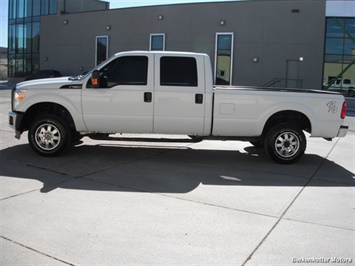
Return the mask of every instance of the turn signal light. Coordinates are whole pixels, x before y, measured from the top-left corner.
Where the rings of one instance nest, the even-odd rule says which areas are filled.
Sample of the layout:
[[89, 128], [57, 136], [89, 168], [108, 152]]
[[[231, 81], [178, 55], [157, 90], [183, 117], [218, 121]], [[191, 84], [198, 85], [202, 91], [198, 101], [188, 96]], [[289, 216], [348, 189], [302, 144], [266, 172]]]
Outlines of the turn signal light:
[[15, 110], [16, 110], [17, 107], [21, 100], [22, 101], [26, 96], [26, 90], [16, 90], [13, 95], [13, 104], [12, 109]]
[[26, 97], [26, 94], [24, 93], [18, 93], [17, 96], [17, 100], [21, 101], [22, 100]]

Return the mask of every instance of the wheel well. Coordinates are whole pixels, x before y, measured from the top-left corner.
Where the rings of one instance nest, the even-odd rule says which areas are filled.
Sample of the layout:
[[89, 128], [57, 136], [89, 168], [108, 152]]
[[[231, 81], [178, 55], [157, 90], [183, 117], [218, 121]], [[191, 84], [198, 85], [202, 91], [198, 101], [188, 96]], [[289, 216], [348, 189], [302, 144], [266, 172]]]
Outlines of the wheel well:
[[307, 116], [306, 116], [302, 113], [296, 111], [286, 110], [288, 111], [283, 111], [276, 113], [269, 118], [266, 123], [263, 130], [263, 136], [267, 133], [270, 128], [278, 124], [288, 122], [296, 125], [302, 129], [309, 133], [311, 133], [311, 125], [310, 121]]
[[22, 118], [21, 130], [24, 131], [28, 130], [30, 126], [37, 117], [44, 115], [52, 115], [61, 118], [63, 121], [68, 122], [69, 127], [73, 130], [75, 131], [75, 126], [74, 121], [71, 115], [67, 109], [61, 105], [54, 103], [48, 102], [44, 102], [46, 103], [39, 103], [32, 106], [27, 110], [25, 114], [23, 120]]

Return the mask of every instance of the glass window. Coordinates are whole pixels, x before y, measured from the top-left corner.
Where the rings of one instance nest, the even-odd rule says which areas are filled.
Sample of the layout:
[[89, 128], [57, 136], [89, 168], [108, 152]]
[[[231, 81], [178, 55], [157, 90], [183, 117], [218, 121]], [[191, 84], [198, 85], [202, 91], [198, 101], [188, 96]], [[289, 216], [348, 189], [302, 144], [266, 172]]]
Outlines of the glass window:
[[351, 34], [354, 39], [355, 37], [355, 18], [347, 18], [346, 21], [346, 27], [347, 31]]
[[37, 55], [32, 55], [31, 66], [31, 73], [34, 73], [39, 71], [40, 69], [39, 54], [35, 54]]
[[165, 34], [151, 34], [150, 37], [150, 50], [153, 51], [164, 51], [165, 49]]
[[14, 54], [16, 51], [16, 25], [10, 25], [9, 28], [9, 52], [10, 54]]
[[25, 11], [24, 9], [25, 13], [24, 16], [27, 17], [31, 17], [32, 15], [32, 0], [29, 0], [25, 1]]
[[24, 77], [24, 60], [22, 59], [15, 59], [14, 62], [14, 76], [17, 77]]
[[120, 57], [111, 62], [102, 69], [100, 71], [100, 88], [111, 88], [118, 85], [147, 85], [148, 62], [148, 58], [145, 56], [123, 56], [125, 57]]
[[14, 71], [15, 60], [14, 58], [15, 56], [11, 54], [9, 54], [8, 69], [8, 73], [9, 77], [14, 77], [15, 75], [14, 76], [15, 69]]
[[24, 25], [22, 24], [16, 24], [16, 52], [18, 53], [22, 53], [24, 48]]
[[8, 29], [9, 35], [8, 34], [9, 54], [9, 77], [21, 77], [39, 69], [40, 36], [40, 15], [56, 14], [58, 0], [9, 0], [9, 25]]
[[160, 86], [183, 86], [198, 87], [198, 80], [196, 59], [191, 57], [161, 57], [160, 62]]
[[49, 0], [50, 7], [49, 8], [49, 14], [56, 14], [57, 12], [57, 0]]
[[14, 1], [9, 1], [8, 5], [9, 11], [9, 20], [12, 19], [13, 19], [13, 9]]
[[33, 16], [40, 16], [41, 12], [41, 0], [33, 0]]
[[26, 58], [25, 61], [25, 67], [24, 76], [29, 76], [32, 72], [32, 62], [31, 58]]
[[[342, 29], [338, 23], [336, 22], [335, 18], [328, 18], [327, 21], [326, 33], [327, 37], [338, 37], [343, 38], [344, 34], [343, 30]], [[340, 23], [344, 25], [344, 19], [338, 18], [337, 19]]]
[[25, 4], [25, 0], [18, 0], [18, 18], [23, 18], [24, 16], [24, 10]]
[[[16, 19], [17, 17], [18, 4], [18, 0], [13, 0], [12, 3], [12, 19]], [[10, 3], [11, 5], [11, 0]]]
[[[325, 46], [325, 57], [323, 79], [323, 84], [333, 90], [337, 89], [346, 94], [347, 92], [346, 88], [351, 84], [355, 84], [355, 67], [348, 65], [354, 62], [355, 54], [355, 42], [351, 39], [355, 39], [355, 18], [327, 18]], [[336, 80], [337, 76], [339, 79], [332, 85], [332, 83]], [[339, 83], [337, 87], [336, 82]]]
[[32, 52], [35, 53], [39, 53], [40, 47], [40, 23], [38, 22], [34, 23], [33, 22], [32, 29], [31, 37], [32, 41]]
[[343, 56], [341, 55], [326, 54], [325, 57], [325, 62], [334, 63], [341, 63], [343, 59]]
[[220, 85], [230, 85], [232, 81], [232, 65], [233, 51], [234, 33], [216, 33], [216, 39], [215, 72], [215, 84]]
[[[344, 48], [344, 54], [349, 55], [355, 55], [355, 42], [354, 44], [353, 40], [349, 39], [345, 39]], [[354, 35], [354, 41], [355, 39], [355, 33]]]
[[344, 43], [343, 45], [344, 39], [340, 38], [327, 38], [326, 41], [326, 54], [343, 54], [343, 49]]
[[353, 51], [353, 55], [344, 55], [343, 57], [343, 61], [345, 64], [349, 64], [350, 63], [354, 60], [355, 60], [355, 51]]
[[25, 34], [24, 32], [25, 40], [25, 53], [31, 53], [32, 51], [32, 25], [31, 23], [27, 23], [26, 25], [25, 23]]
[[49, 13], [49, 0], [42, 0], [42, 4], [41, 15], [48, 15]]
[[96, 37], [96, 55], [95, 59], [96, 61], [96, 65], [98, 65], [104, 61], [108, 58], [108, 36], [98, 36], [100, 37]]

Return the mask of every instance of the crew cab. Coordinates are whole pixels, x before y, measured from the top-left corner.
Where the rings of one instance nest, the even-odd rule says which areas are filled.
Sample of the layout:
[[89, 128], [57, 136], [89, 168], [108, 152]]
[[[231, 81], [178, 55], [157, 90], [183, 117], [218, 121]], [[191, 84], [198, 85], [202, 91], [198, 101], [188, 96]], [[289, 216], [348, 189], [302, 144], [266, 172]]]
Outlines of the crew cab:
[[345, 137], [349, 128], [343, 124], [346, 113], [346, 104], [342, 95], [328, 92], [293, 89], [275, 89], [228, 86], [213, 86], [213, 77], [210, 59], [206, 54], [179, 52], [157, 52], [133, 51], [117, 53], [84, 76], [37, 80], [19, 83], [12, 91], [12, 109], [9, 114], [9, 124], [15, 131], [16, 138], [20, 138], [21, 134], [28, 129], [28, 141], [33, 150], [42, 156], [53, 156], [61, 154], [73, 141], [86, 135], [95, 134], [128, 133], [180, 134], [203, 139], [243, 140], [248, 141], [257, 146], [263, 146], [270, 157], [278, 163], [293, 163], [300, 159], [305, 151], [307, 142], [304, 131], [309, 132], [311, 137], [322, 137], [329, 140], [336, 137]]

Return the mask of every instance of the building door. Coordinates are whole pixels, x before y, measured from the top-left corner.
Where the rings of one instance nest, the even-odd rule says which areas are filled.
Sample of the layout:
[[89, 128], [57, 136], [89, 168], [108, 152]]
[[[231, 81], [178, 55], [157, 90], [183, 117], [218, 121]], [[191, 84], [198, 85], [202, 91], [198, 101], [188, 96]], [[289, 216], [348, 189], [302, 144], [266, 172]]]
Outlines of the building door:
[[300, 88], [299, 72], [300, 62], [299, 60], [287, 60], [287, 65], [286, 70], [287, 74], [286, 77], [286, 82], [285, 87], [288, 88]]

